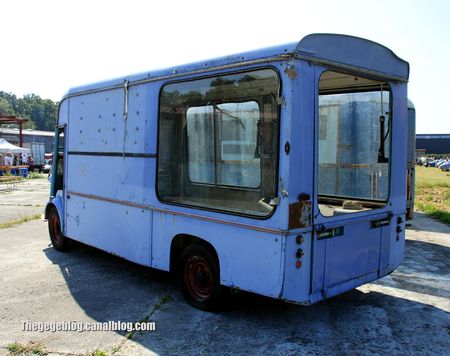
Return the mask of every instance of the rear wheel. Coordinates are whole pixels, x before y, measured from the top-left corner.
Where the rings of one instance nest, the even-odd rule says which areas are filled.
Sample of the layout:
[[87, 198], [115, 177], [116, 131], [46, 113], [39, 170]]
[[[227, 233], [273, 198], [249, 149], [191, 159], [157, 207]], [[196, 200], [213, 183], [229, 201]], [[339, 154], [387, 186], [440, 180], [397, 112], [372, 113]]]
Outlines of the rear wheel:
[[221, 292], [219, 266], [217, 259], [214, 254], [210, 252], [207, 248], [201, 245], [191, 245], [186, 247], [181, 256], [180, 276], [182, 291], [187, 301], [194, 307], [204, 310], [217, 310], [219, 306]]
[[51, 207], [48, 214], [48, 225], [50, 238], [53, 246], [56, 250], [61, 251], [67, 251], [69, 247], [69, 242], [67, 237], [63, 236], [61, 229], [61, 225], [58, 213], [56, 207]]

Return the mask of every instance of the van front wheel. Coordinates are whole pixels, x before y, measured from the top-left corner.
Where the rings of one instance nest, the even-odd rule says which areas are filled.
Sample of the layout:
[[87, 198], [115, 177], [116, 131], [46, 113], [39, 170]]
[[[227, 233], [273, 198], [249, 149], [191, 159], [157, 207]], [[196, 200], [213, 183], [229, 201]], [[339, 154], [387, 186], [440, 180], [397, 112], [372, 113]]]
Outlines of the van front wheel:
[[204, 310], [217, 310], [219, 306], [221, 290], [220, 281], [219, 264], [217, 260], [207, 248], [201, 245], [189, 245], [183, 252], [181, 256], [180, 276], [182, 291], [187, 301], [194, 307]]
[[50, 238], [52, 244], [55, 249], [59, 251], [67, 251], [69, 246], [68, 238], [63, 235], [61, 229], [61, 224], [57, 210], [55, 207], [51, 207], [48, 214], [48, 226]]

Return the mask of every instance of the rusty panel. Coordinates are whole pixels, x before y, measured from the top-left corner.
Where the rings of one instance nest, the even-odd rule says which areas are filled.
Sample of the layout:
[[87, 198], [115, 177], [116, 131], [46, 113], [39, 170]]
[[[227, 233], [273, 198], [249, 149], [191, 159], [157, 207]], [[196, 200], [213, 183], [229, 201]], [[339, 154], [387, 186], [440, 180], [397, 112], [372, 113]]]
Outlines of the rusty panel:
[[311, 225], [311, 201], [301, 201], [289, 205], [289, 229], [302, 228], [307, 227]]

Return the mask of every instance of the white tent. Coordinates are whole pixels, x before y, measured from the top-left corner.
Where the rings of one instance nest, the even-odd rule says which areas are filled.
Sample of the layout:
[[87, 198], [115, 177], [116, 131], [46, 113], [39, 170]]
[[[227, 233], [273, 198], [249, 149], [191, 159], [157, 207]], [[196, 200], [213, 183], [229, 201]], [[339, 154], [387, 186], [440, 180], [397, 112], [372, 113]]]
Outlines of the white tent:
[[4, 154], [10, 152], [14, 154], [16, 153], [20, 153], [25, 152], [29, 154], [30, 154], [30, 149], [24, 148], [19, 147], [11, 144], [7, 141], [4, 139], [0, 138], [0, 154]]

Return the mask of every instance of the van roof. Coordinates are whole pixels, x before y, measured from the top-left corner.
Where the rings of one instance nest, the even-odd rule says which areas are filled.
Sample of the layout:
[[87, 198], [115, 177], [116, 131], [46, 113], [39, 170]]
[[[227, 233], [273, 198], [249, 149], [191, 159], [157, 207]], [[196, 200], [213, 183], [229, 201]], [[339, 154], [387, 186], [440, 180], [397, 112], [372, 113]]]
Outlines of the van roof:
[[230, 68], [255, 63], [266, 63], [272, 61], [296, 58], [307, 60], [311, 62], [349, 70], [354, 70], [390, 80], [403, 81], [408, 81], [409, 75], [409, 64], [400, 58], [387, 47], [372, 41], [352, 36], [337, 34], [310, 34], [298, 42], [236, 54], [209, 60], [203, 61], [132, 75], [72, 88], [65, 96], [71, 96], [113, 88], [120, 87], [125, 83], [134, 84], [178, 77], [192, 73], [205, 73], [220, 69]]

